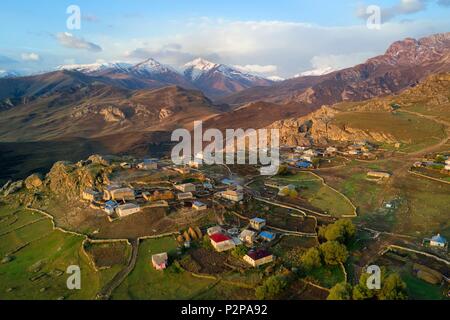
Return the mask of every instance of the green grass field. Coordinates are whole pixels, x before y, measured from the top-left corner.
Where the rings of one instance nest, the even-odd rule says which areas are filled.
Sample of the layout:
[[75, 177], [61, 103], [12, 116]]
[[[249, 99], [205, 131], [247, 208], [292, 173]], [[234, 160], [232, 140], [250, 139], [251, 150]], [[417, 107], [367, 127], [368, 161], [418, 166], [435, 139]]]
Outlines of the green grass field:
[[[8, 300], [23, 299], [28, 300], [33, 299], [42, 300], [63, 298], [68, 299], [94, 299], [101, 288], [108, 281], [119, 271], [121, 267], [115, 267], [98, 272], [93, 269], [87, 256], [83, 254], [81, 248], [83, 237], [66, 234], [60, 231], [54, 230], [50, 220], [39, 214], [24, 210], [6, 206], [1, 206], [0, 211], [0, 217], [7, 217], [13, 213], [20, 216], [16, 222], [6, 226], [3, 224], [0, 229], [3, 234], [0, 238], [0, 258], [7, 256], [11, 257], [12, 261], [0, 265], [0, 299]], [[68, 290], [66, 283], [68, 276], [66, 269], [72, 265], [79, 265], [81, 270], [81, 290]], [[23, 222], [29, 222], [36, 220], [40, 221], [22, 227]]]
[[443, 288], [439, 286], [430, 284], [406, 272], [404, 272], [400, 275], [407, 286], [408, 295], [411, 299], [418, 300], [445, 300], [444, 292]]
[[338, 283], [345, 281], [345, 277], [341, 268], [338, 264], [337, 266], [323, 266], [319, 268], [316, 268], [309, 272], [307, 276], [313, 279], [320, 285], [326, 288], [331, 288]]
[[173, 265], [164, 271], [156, 271], [151, 264], [151, 255], [167, 251], [170, 257], [176, 255], [177, 243], [172, 237], [151, 240], [145, 240], [140, 243], [138, 260], [135, 268], [129, 276], [113, 294], [112, 298], [115, 299], [159, 300], [157, 299], [168, 300], [173, 299], [177, 300], [196, 299], [204, 292], [206, 292], [216, 281], [194, 277], [190, 273], [179, 270]]
[[274, 179], [287, 184], [294, 184], [299, 192], [299, 196], [303, 198], [313, 206], [324, 212], [332, 215], [336, 217], [340, 217], [346, 215], [353, 215], [353, 208], [346, 198], [322, 182], [323, 181], [313, 174], [309, 172], [300, 172], [295, 175], [283, 177], [279, 176]]
[[397, 141], [403, 144], [399, 151], [409, 152], [413, 152], [434, 144], [436, 144], [446, 136], [443, 126], [433, 121], [417, 116], [400, 112], [395, 113], [381, 112], [352, 112], [350, 113], [340, 113], [334, 118], [333, 123], [339, 126], [346, 126], [365, 131], [378, 133], [393, 137]]

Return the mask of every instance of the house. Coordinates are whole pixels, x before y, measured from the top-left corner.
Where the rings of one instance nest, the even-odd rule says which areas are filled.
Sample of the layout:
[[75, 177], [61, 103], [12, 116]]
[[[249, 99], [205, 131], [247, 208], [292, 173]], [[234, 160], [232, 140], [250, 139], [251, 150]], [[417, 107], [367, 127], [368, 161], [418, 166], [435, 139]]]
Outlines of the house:
[[244, 195], [243, 192], [240, 192], [236, 190], [232, 190], [230, 189], [220, 193], [221, 197], [228, 200], [235, 202], [239, 202], [243, 200], [244, 199]]
[[118, 206], [116, 209], [116, 214], [117, 212], [118, 216], [123, 217], [129, 216], [133, 214], [137, 213], [141, 211], [141, 209], [138, 205], [130, 203], [129, 203]]
[[303, 161], [299, 161], [295, 163], [295, 166], [298, 168], [307, 169], [313, 167], [313, 166], [312, 162], [304, 160]]
[[347, 153], [348, 155], [357, 156], [362, 154], [362, 151], [357, 149], [351, 149], [353, 150], [349, 150]]
[[192, 206], [193, 209], [197, 211], [202, 211], [207, 209], [207, 205], [199, 201], [195, 201]]
[[168, 254], [166, 253], [159, 253], [161, 254], [156, 254], [152, 256], [152, 263], [153, 267], [157, 270], [163, 270], [167, 268], [168, 260]]
[[99, 200], [101, 199], [103, 195], [102, 193], [88, 188], [88, 189], [83, 190], [82, 194], [82, 198], [83, 200], [94, 201]]
[[140, 170], [157, 170], [158, 168], [158, 163], [156, 160], [150, 159], [145, 159], [145, 160], [137, 165], [137, 168]]
[[115, 200], [130, 201], [135, 200], [135, 194], [134, 189], [130, 188], [110, 187], [109, 187], [105, 189], [104, 195], [104, 199], [107, 200]]
[[133, 166], [129, 163], [127, 162], [123, 162], [119, 165], [124, 169], [131, 169], [132, 167]]
[[187, 184], [176, 185], [175, 188], [180, 191], [184, 193], [190, 192], [194, 192], [196, 191], [196, 187], [195, 185], [191, 183], [187, 183]]
[[110, 200], [105, 203], [104, 210], [108, 215], [112, 215], [114, 213], [116, 208], [118, 207], [118, 203], [116, 201]]
[[255, 218], [250, 220], [250, 226], [255, 230], [259, 231], [266, 226], [266, 220], [264, 219], [259, 218]]
[[431, 238], [430, 242], [430, 246], [432, 247], [445, 248], [447, 245], [447, 240], [439, 234], [437, 234], [437, 235]]
[[423, 167], [423, 163], [424, 162], [418, 161], [414, 163], [413, 166], [414, 168], [418, 168]]
[[143, 193], [143, 196], [145, 200], [150, 201], [170, 200], [172, 200], [176, 197], [175, 196], [173, 192], [169, 190], [163, 191], [158, 191], [158, 190], [151, 193]]
[[218, 226], [213, 226], [215, 227], [208, 228], [207, 231], [208, 236], [210, 236], [216, 233], [222, 233], [223, 231], [222, 227]]
[[316, 150], [310, 149], [308, 150], [306, 150], [303, 154], [303, 155], [311, 157], [316, 157], [318, 156], [318, 152]]
[[256, 268], [256, 267], [273, 262], [274, 258], [273, 255], [266, 250], [264, 249], [258, 249], [256, 250], [251, 250], [243, 259], [252, 266]]
[[232, 186], [236, 184], [237, 183], [233, 180], [229, 179], [224, 179], [220, 182], [223, 184], [228, 186]]
[[242, 242], [247, 244], [252, 245], [253, 243], [256, 239], [256, 233], [250, 230], [244, 230], [239, 236], [239, 238]]
[[235, 248], [235, 244], [232, 238], [222, 233], [215, 233], [210, 236], [211, 243], [214, 248], [217, 252], [222, 252], [234, 249]]
[[194, 198], [193, 194], [191, 193], [193, 192], [186, 192], [184, 193], [180, 193], [177, 195], [177, 199], [181, 201], [188, 200], [190, 200]]
[[260, 238], [265, 241], [270, 242], [274, 240], [275, 240], [276, 235], [270, 232], [264, 231], [263, 233], [262, 231], [259, 235]]
[[384, 179], [388, 179], [392, 176], [390, 174], [385, 172], [381, 172], [371, 171], [372, 172], [368, 172], [367, 175], [369, 178]]
[[325, 153], [328, 155], [335, 155], [338, 151], [339, 150], [335, 147], [330, 147], [332, 146], [328, 147], [327, 146]]
[[301, 160], [303, 161], [312, 163], [312, 162], [314, 158], [314, 157], [306, 155], [302, 155], [304, 156], [301, 156]]

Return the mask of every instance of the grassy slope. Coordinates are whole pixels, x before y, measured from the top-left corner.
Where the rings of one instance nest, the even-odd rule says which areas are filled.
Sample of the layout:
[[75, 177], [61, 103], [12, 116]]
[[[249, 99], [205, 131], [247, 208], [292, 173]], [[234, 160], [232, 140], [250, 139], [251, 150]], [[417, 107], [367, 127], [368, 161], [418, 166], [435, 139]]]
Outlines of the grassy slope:
[[[62, 296], [66, 299], [93, 299], [102, 286], [118, 272], [121, 267], [116, 267], [100, 272], [93, 270], [87, 258], [81, 251], [82, 237], [66, 234], [60, 231], [53, 230], [50, 220], [45, 219], [22, 228], [20, 228], [19, 221], [41, 218], [38, 214], [24, 210], [18, 211], [21, 217], [17, 222], [7, 226], [0, 226], [2, 233], [7, 229], [7, 233], [0, 237], [0, 256], [2, 257], [14, 251], [13, 255], [13, 261], [5, 264], [0, 264], [0, 299], [56, 299]], [[79, 265], [81, 269], [81, 290], [71, 291], [67, 289], [66, 282], [68, 275], [64, 273], [69, 265]], [[1, 206], [0, 211], [0, 217], [5, 217], [14, 212], [11, 207]], [[36, 281], [30, 279], [41, 275]], [[64, 272], [59, 276], [55, 271]], [[7, 293], [10, 288], [14, 289]]]
[[288, 184], [295, 184], [300, 191], [299, 195], [304, 198], [315, 207], [336, 217], [353, 214], [353, 209], [345, 198], [325, 184], [322, 181], [312, 174], [308, 172], [301, 172], [293, 176], [277, 177], [276, 180], [284, 182]]
[[376, 112], [352, 112], [338, 114], [333, 121], [336, 125], [343, 126], [345, 125], [354, 128], [371, 132], [378, 132], [392, 136], [398, 141], [404, 144], [400, 151], [412, 152], [437, 143], [445, 137], [445, 132], [442, 126], [433, 121], [409, 114], [402, 113]]
[[196, 296], [207, 290], [215, 282], [212, 280], [196, 278], [185, 272], [176, 270], [173, 265], [164, 271], [156, 271], [151, 264], [151, 255], [167, 251], [172, 257], [176, 252], [177, 245], [175, 240], [171, 237], [159, 239], [142, 241], [139, 248], [138, 260], [135, 268], [129, 276], [113, 294], [113, 299], [143, 299], [156, 300], [161, 299], [165, 300], [174, 299], [180, 300], [196, 298]]

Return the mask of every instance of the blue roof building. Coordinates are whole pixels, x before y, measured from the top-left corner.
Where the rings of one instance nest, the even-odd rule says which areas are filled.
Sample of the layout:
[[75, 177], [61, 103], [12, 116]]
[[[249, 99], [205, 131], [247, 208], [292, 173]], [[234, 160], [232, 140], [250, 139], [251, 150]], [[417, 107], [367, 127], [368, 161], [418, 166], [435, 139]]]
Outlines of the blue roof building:
[[296, 167], [301, 168], [308, 169], [306, 168], [311, 168], [313, 166], [311, 162], [307, 161], [299, 161], [296, 163]]
[[275, 235], [275, 234], [265, 231], [264, 231], [259, 234], [259, 237], [266, 241], [270, 241], [269, 242], [274, 240], [276, 236]]
[[447, 244], [447, 240], [439, 234], [437, 235], [432, 237], [430, 243], [431, 246], [440, 247], [445, 247]]

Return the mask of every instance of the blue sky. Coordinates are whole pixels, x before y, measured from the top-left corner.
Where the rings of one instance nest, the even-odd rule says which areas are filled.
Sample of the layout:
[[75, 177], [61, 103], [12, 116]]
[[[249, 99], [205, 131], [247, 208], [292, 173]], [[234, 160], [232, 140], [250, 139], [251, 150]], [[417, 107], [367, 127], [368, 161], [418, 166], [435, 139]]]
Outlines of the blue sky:
[[[419, 37], [434, 33], [450, 31], [450, 0], [371, 0], [367, 2], [348, 0], [333, 1], [327, 0], [228, 1], [192, 0], [81, 0], [77, 1], [53, 0], [20, 0], [0, 3], [0, 70], [18, 70], [26, 72], [34, 72], [50, 69], [62, 64], [75, 63], [93, 63], [97, 61], [137, 61], [151, 57], [177, 67], [198, 56], [239, 67], [244, 70], [270, 76], [289, 77], [309, 70], [346, 67], [363, 61], [369, 57], [383, 52], [391, 42], [407, 37]], [[361, 14], [369, 4], [381, 7], [382, 23], [380, 30], [369, 30], [366, 25], [367, 17]], [[69, 16], [66, 12], [68, 5], [79, 5], [82, 17], [80, 30], [68, 30], [65, 23]]]

